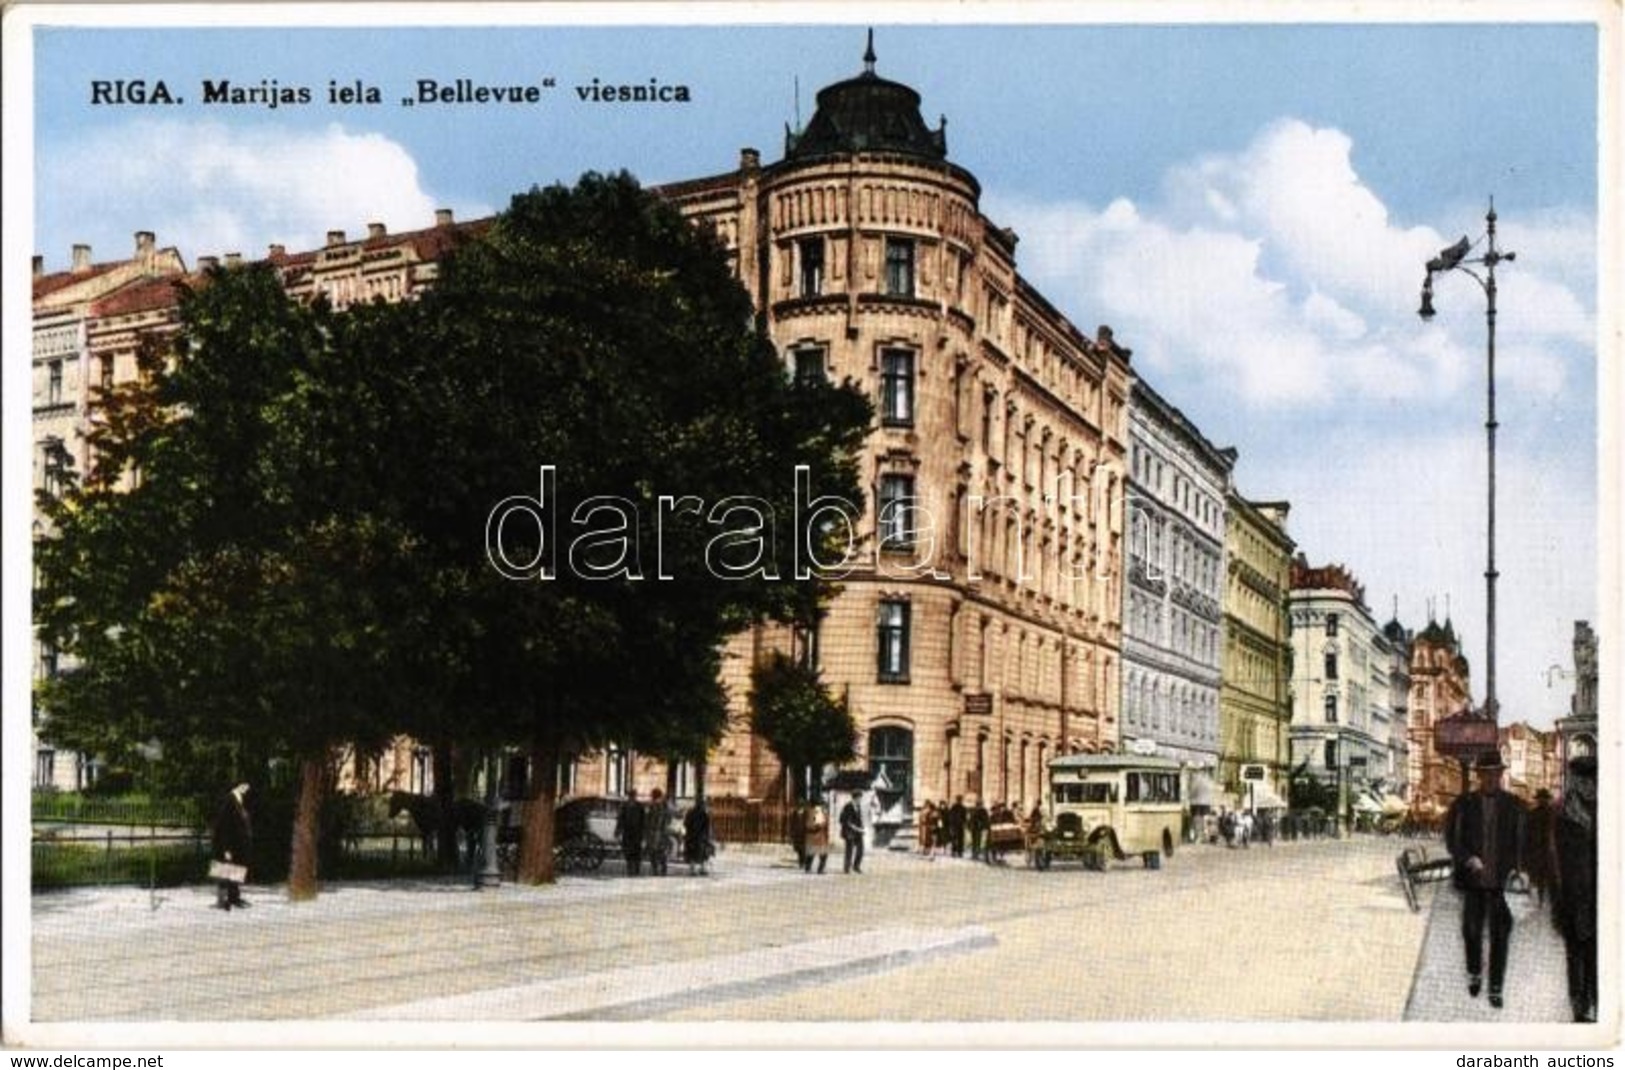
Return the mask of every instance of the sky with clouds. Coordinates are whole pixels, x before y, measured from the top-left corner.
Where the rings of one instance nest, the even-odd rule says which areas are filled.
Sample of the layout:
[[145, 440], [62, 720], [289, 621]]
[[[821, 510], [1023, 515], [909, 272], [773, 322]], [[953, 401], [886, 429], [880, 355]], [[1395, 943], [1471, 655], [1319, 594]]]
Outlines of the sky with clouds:
[[[80, 241], [99, 259], [127, 256], [135, 230], [151, 230], [186, 256], [316, 247], [327, 231], [425, 227], [442, 206], [467, 219], [494, 211], [519, 189], [624, 166], [650, 184], [730, 171], [745, 145], [779, 159], [786, 125], [811, 118], [816, 89], [859, 72], [867, 19], [875, 19], [879, 74], [917, 88], [928, 123], [946, 115], [950, 158], [979, 177], [986, 214], [1019, 232], [1018, 267], [1086, 333], [1110, 323], [1140, 373], [1219, 445], [1239, 449], [1238, 486], [1248, 497], [1291, 501], [1290, 531], [1312, 563], [1344, 562], [1364, 583], [1373, 614], [1417, 628], [1448, 613], [1465, 640], [1477, 692], [1483, 690], [1485, 499], [1485, 295], [1461, 272], [1437, 280], [1433, 323], [1415, 316], [1425, 261], [1464, 234], [1478, 243], [1493, 194], [1501, 244], [1518, 258], [1498, 269], [1498, 686], [1505, 719], [1547, 724], [1566, 710], [1569, 682], [1546, 671], [1569, 663], [1574, 620], [1598, 620], [1598, 29], [1592, 23], [1143, 25], [1043, 21], [1014, 9], [941, 8], [960, 25], [931, 24], [927, 8], [883, 8], [877, 15], [825, 4], [806, 24], [653, 26], [617, 11], [593, 20], [626, 25], [36, 29], [33, 249], [59, 270]], [[401, 105], [421, 77], [497, 84], [554, 82], [539, 106]], [[295, 107], [201, 105], [202, 80], [311, 87], [314, 102]], [[589, 104], [575, 91], [592, 82], [685, 85], [692, 101], [681, 105]], [[171, 106], [91, 105], [92, 81], [159, 78], [186, 103]], [[380, 105], [329, 105], [327, 83], [379, 86]]]

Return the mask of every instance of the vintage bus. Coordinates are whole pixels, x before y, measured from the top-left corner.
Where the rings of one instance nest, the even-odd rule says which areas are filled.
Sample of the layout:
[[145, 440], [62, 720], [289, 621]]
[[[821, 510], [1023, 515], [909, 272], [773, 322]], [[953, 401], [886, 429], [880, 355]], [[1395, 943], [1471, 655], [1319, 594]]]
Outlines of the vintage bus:
[[1107, 860], [1139, 856], [1147, 868], [1159, 868], [1163, 857], [1171, 857], [1190, 818], [1185, 768], [1176, 759], [1120, 754], [1065, 755], [1050, 762], [1050, 804], [1046, 827], [1035, 843], [1031, 861], [1039, 868], [1046, 868], [1057, 857], [1074, 857], [1091, 868], [1103, 868]]

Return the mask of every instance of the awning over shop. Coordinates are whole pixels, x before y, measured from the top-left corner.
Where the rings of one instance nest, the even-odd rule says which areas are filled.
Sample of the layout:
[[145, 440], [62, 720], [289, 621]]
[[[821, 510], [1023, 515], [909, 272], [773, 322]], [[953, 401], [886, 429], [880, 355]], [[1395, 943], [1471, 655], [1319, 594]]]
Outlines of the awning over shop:
[[1383, 805], [1369, 794], [1362, 793], [1352, 803], [1353, 810], [1360, 813], [1383, 813]]
[[1287, 803], [1266, 786], [1260, 785], [1254, 788], [1252, 805], [1255, 810], [1274, 809], [1287, 809]]

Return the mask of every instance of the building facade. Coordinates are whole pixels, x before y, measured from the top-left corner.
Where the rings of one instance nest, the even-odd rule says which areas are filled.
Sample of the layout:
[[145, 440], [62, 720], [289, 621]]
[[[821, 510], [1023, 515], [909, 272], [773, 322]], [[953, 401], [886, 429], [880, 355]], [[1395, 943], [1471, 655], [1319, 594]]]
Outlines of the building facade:
[[[68, 480], [82, 479], [92, 463], [89, 438], [98, 393], [112, 385], [116, 375], [134, 376], [134, 364], [118, 369], [98, 346], [103, 307], [127, 294], [154, 284], [169, 285], [184, 274], [184, 264], [174, 248], [159, 249], [152, 231], [136, 232], [133, 253], [128, 259], [96, 262], [88, 245], [75, 245], [69, 270], [47, 273], [42, 256], [34, 256], [32, 284], [32, 428], [33, 487], [54, 495]], [[38, 739], [38, 712], [31, 719], [34, 788], [76, 790], [89, 786], [100, 773], [96, 757], [60, 751]], [[54, 651], [36, 640], [32, 667], [36, 681], [72, 667]], [[46, 534], [43, 520], [36, 517], [32, 532], [36, 539]]]
[[[862, 458], [868, 501], [858, 556], [812, 645], [825, 682], [846, 699], [860, 727], [861, 759], [883, 784], [876, 823], [901, 827], [917, 804], [962, 796], [1029, 805], [1043, 793], [1047, 760], [1061, 752], [1115, 750], [1120, 738], [1122, 562], [1130, 384], [1129, 355], [1106, 328], [1086, 337], [1021, 277], [1016, 267], [1017, 237], [982, 215], [975, 176], [948, 159], [945, 130], [926, 127], [913, 89], [878, 77], [871, 49], [861, 75], [825, 88], [807, 128], [787, 134], [783, 159], [768, 166], [746, 149], [736, 171], [659, 190], [693, 220], [717, 231], [792, 374], [850, 379], [869, 390], [879, 417]], [[759, 798], [783, 795], [783, 772], [746, 729], [749, 670], [755, 659], [788, 641], [774, 630], [758, 629], [731, 644], [726, 675], [735, 726], [711, 760], [710, 791]]]
[[1439, 753], [1435, 745], [1435, 726], [1443, 719], [1457, 715], [1471, 708], [1469, 666], [1452, 625], [1448, 620], [1442, 625], [1432, 622], [1415, 636], [1411, 646], [1408, 756], [1411, 814], [1424, 822], [1441, 818], [1454, 798], [1464, 789], [1459, 762]]
[[1243, 767], [1253, 765], [1265, 766], [1264, 786], [1279, 800], [1287, 800], [1291, 758], [1292, 682], [1294, 660], [1289, 602], [1292, 563], [1295, 545], [1286, 529], [1289, 507], [1287, 502], [1251, 502], [1232, 488], [1227, 493], [1226, 563], [1223, 601], [1223, 655], [1221, 667], [1219, 785], [1239, 801], [1243, 796]]
[[1556, 731], [1541, 731], [1525, 722], [1517, 722], [1499, 729], [1499, 747], [1507, 766], [1506, 785], [1508, 790], [1526, 802], [1533, 803], [1537, 792], [1544, 791], [1555, 795], [1562, 787], [1561, 766], [1557, 759]]
[[1294, 711], [1291, 729], [1292, 760], [1323, 783], [1339, 785], [1351, 799], [1368, 788], [1388, 763], [1391, 722], [1387, 653], [1379, 644], [1381, 634], [1366, 605], [1363, 586], [1341, 565], [1311, 567], [1301, 553], [1293, 562], [1291, 578], [1291, 608], [1294, 667]]
[[1410, 737], [1409, 714], [1411, 679], [1410, 671], [1413, 634], [1399, 622], [1396, 615], [1383, 629], [1381, 635], [1388, 662], [1388, 686], [1390, 715], [1389, 756], [1384, 781], [1380, 786], [1384, 794], [1408, 802], [1410, 795]]
[[1567, 786], [1567, 762], [1574, 757], [1598, 754], [1598, 642], [1596, 634], [1587, 621], [1575, 621], [1573, 642], [1573, 675], [1574, 685], [1569, 716], [1558, 720], [1556, 726], [1558, 759], [1562, 766], [1562, 785]]
[[1220, 700], [1226, 492], [1237, 453], [1215, 448], [1185, 416], [1142, 380], [1134, 383], [1129, 413], [1130, 455], [1127, 496], [1129, 536], [1123, 610], [1123, 743], [1176, 759], [1216, 777], [1221, 747]]

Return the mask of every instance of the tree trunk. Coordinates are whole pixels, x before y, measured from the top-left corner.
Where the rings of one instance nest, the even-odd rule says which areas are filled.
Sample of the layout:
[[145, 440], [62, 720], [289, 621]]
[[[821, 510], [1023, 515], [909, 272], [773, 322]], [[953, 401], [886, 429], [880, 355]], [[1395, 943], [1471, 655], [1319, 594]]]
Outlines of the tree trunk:
[[695, 774], [694, 795], [696, 802], [703, 801], [706, 797], [706, 784], [707, 760], [703, 757], [695, 763]]
[[532, 743], [532, 774], [526, 802], [517, 881], [522, 884], [552, 884], [556, 878], [554, 862], [556, 790], [557, 768], [560, 757], [560, 747], [557, 740], [538, 740]]
[[318, 892], [318, 845], [321, 807], [326, 776], [325, 761], [319, 756], [305, 756], [300, 763], [300, 789], [295, 811], [289, 877], [289, 900], [299, 902], [314, 899]]

